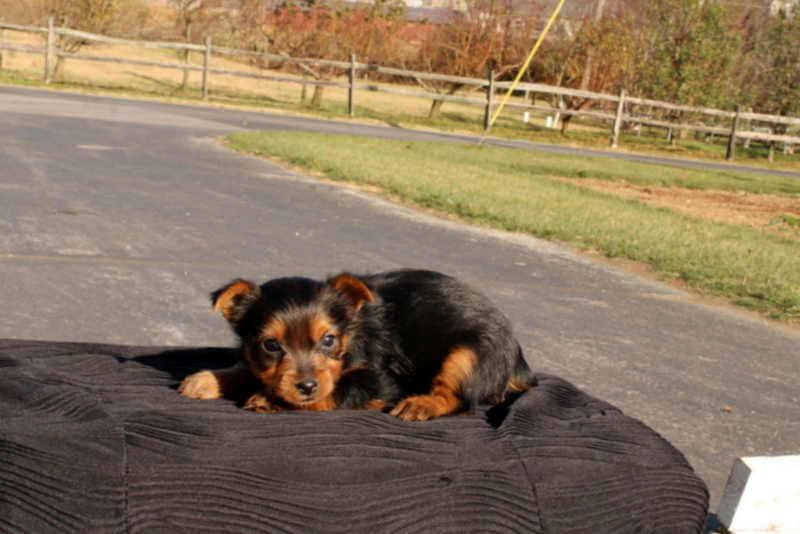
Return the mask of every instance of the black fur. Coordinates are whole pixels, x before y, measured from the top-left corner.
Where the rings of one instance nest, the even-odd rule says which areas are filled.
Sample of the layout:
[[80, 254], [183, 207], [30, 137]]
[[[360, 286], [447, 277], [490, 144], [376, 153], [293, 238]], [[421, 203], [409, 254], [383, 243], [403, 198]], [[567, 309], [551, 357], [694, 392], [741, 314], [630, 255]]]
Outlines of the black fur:
[[[466, 348], [477, 357], [467, 376], [459, 383], [457, 408], [447, 413], [469, 412], [478, 405], [500, 403], [507, 393], [533, 386], [536, 381], [524, 358], [507, 319], [486, 297], [451, 277], [432, 271], [405, 269], [364, 276], [340, 275], [323, 282], [302, 278], [277, 279], [236, 294], [228, 311], [222, 310], [241, 339], [244, 362], [256, 376], [277, 363], [274, 357], [266, 357], [260, 347], [264, 337], [263, 328], [272, 318], [279, 317], [283, 324], [307, 324], [308, 318], [322, 315], [330, 320], [338, 336], [346, 340], [346, 350], [335, 358], [341, 361], [341, 373], [335, 377], [332, 409], [390, 408], [410, 397], [428, 394], [448, 355], [456, 348]], [[211, 295], [215, 305], [225, 292], [235, 283]], [[341, 277], [362, 282], [338, 284]]]
[[359, 277], [376, 296], [376, 302], [362, 309], [362, 336], [357, 349], [361, 360], [370, 362], [372, 371], [383, 381], [380, 399], [392, 404], [407, 396], [427, 393], [444, 357], [456, 345], [466, 345], [478, 355], [479, 361], [473, 375], [465, 385], [461, 393], [464, 411], [469, 411], [479, 404], [494, 404], [503, 400], [509, 380], [515, 378], [529, 385], [535, 385], [535, 379], [524, 359], [507, 318], [484, 296], [458, 280], [438, 272], [406, 269]]

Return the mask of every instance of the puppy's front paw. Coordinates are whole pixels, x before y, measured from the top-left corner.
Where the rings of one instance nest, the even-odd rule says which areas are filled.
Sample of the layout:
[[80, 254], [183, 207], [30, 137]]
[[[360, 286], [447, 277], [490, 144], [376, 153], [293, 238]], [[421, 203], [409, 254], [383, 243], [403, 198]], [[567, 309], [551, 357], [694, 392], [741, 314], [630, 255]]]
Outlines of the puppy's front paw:
[[186, 377], [180, 385], [177, 390], [180, 395], [191, 398], [200, 399], [217, 399], [223, 397], [220, 384], [215, 374], [212, 371], [204, 370]]
[[272, 403], [263, 392], [257, 392], [250, 397], [243, 406], [244, 409], [260, 412], [274, 412], [281, 411], [279, 407]]
[[403, 421], [425, 421], [439, 417], [448, 413], [444, 400], [440, 397], [432, 395], [419, 395], [403, 399], [390, 413]]

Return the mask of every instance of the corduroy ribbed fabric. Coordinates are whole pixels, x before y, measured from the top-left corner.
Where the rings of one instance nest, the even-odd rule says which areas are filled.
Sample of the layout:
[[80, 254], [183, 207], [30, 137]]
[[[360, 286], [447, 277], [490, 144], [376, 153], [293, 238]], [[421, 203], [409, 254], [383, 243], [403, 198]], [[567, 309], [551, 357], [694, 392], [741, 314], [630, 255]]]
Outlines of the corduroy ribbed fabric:
[[517, 532], [551, 534], [702, 533], [707, 511], [708, 491], [680, 452], [642, 423], [556, 377], [540, 375], [540, 384], [506, 407], [487, 408], [467, 417], [446, 417], [423, 423], [403, 422], [387, 414], [370, 411], [265, 414], [246, 411], [227, 400], [206, 401], [181, 398], [174, 389], [183, 377], [201, 368], [227, 367], [235, 357], [229, 349], [182, 349], [0, 340], [0, 531], [37, 533], [316, 532]]

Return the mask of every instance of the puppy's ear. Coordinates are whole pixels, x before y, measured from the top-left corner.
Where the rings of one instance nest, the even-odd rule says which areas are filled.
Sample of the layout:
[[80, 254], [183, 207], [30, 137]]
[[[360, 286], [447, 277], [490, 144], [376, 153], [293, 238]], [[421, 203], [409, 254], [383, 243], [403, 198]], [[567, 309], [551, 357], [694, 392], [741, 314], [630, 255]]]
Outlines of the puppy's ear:
[[247, 308], [250, 304], [260, 296], [260, 288], [247, 280], [237, 279], [226, 286], [218, 290], [211, 294], [211, 298], [213, 306], [213, 312], [221, 311], [221, 313], [234, 328], [244, 315]]
[[349, 273], [343, 273], [328, 280], [327, 285], [338, 291], [352, 306], [358, 312], [366, 301], [370, 303], [376, 302], [373, 294], [362, 281]]

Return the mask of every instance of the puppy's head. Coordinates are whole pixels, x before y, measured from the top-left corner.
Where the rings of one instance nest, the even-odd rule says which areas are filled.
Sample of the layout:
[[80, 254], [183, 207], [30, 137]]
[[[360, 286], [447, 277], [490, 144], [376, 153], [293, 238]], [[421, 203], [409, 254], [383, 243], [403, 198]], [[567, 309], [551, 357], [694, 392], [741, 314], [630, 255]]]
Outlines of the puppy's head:
[[374, 295], [358, 278], [345, 273], [332, 278], [325, 283], [303, 278], [288, 278], [276, 279], [259, 286], [244, 280], [236, 280], [212, 294], [214, 311], [220, 311], [241, 339], [243, 355], [251, 370], [265, 385], [270, 396], [294, 409], [312, 408], [321, 409], [333, 408], [333, 393], [340, 377], [353, 363], [348, 356], [348, 343], [358, 328], [360, 311], [364, 304], [374, 302]]

